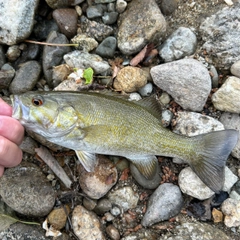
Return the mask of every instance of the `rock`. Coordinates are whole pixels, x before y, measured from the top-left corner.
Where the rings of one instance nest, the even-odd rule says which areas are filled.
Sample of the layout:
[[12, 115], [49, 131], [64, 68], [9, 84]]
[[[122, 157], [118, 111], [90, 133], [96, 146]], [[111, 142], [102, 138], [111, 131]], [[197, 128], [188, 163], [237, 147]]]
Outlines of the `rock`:
[[197, 40], [196, 36], [189, 28], [181, 27], [180, 27], [170, 35], [160, 48], [159, 53], [160, 56], [165, 62], [169, 62], [183, 58], [186, 56], [189, 56], [195, 52], [197, 44]]
[[[154, 240], [158, 239], [159, 236], [160, 235], [150, 229], [143, 228], [137, 231], [138, 232], [133, 232], [126, 236], [120, 239], [123, 240]], [[160, 238], [159, 240], [161, 240]]]
[[226, 112], [222, 114], [219, 120], [224, 126], [227, 129], [235, 129], [239, 131], [239, 139], [236, 145], [232, 151], [231, 155], [239, 159], [240, 159], [240, 118], [239, 114], [229, 113]]
[[9, 91], [14, 94], [24, 93], [33, 89], [40, 77], [41, 69], [41, 65], [36, 61], [29, 61], [21, 65], [21, 67], [17, 70], [14, 78], [9, 87]]
[[161, 121], [163, 126], [166, 127], [170, 125], [173, 117], [173, 114], [170, 110], [166, 109], [162, 111], [162, 119]]
[[213, 65], [210, 65], [210, 67], [209, 71], [211, 76], [212, 82], [212, 88], [216, 88], [218, 87], [218, 83], [219, 79], [218, 73], [216, 69]]
[[161, 236], [161, 240], [212, 240], [231, 240], [231, 238], [226, 235], [222, 230], [218, 229], [214, 226], [212, 226], [206, 223], [202, 223], [198, 222], [196, 223], [183, 223], [180, 225], [176, 227], [176, 231], [172, 232], [174, 233], [169, 232], [163, 236]]
[[4, 64], [1, 69], [0, 72], [0, 89], [8, 88], [15, 74], [15, 70], [12, 66], [8, 64]]
[[178, 0], [162, 0], [160, 4], [160, 8], [163, 14], [165, 15], [169, 15], [173, 13], [176, 9], [178, 5]]
[[55, 203], [55, 194], [50, 184], [47, 180], [45, 176], [39, 168], [35, 165], [31, 163], [27, 162], [23, 162], [16, 167], [7, 169], [3, 175], [0, 180], [0, 194], [4, 202], [13, 209], [18, 212], [26, 216], [41, 217], [46, 215], [50, 212], [53, 207]]
[[112, 34], [113, 34], [114, 31], [113, 28], [107, 25], [99, 23], [95, 21], [91, 21], [86, 18], [87, 17], [82, 16], [80, 20], [81, 20], [81, 26], [82, 32], [89, 36], [90, 37], [94, 38], [98, 41], [100, 42], [104, 40], [104, 39]]
[[57, 9], [53, 11], [53, 17], [57, 24], [62, 34], [63, 33], [67, 38], [71, 38], [76, 35], [77, 31], [77, 25], [78, 15], [75, 9], [69, 8], [60, 8], [62, 9]]
[[69, 206], [65, 205], [58, 208], [53, 209], [49, 214], [47, 218], [48, 219], [48, 223], [55, 229], [57, 230], [61, 230], [65, 225], [67, 220], [68, 214], [70, 213], [70, 209]]
[[[71, 48], [69, 47], [58, 47], [48, 46], [44, 46], [43, 53], [43, 59], [42, 63], [44, 75], [50, 87], [51, 85], [52, 87], [52, 74], [53, 70], [52, 70], [54, 66], [58, 66], [62, 61], [63, 59], [63, 55], [71, 51]], [[47, 42], [53, 43], [68, 44], [69, 42], [65, 36], [65, 35], [52, 31], [49, 35], [46, 41]]]
[[88, 195], [89, 197], [94, 199], [98, 199], [102, 197], [116, 184], [118, 175], [117, 176], [117, 171], [110, 160], [105, 157], [101, 155], [98, 156], [99, 159], [98, 164], [95, 168], [94, 172], [87, 172], [81, 164], [79, 166], [79, 183], [84, 193]]
[[161, 221], [168, 220], [179, 213], [182, 207], [183, 203], [183, 199], [179, 187], [170, 183], [164, 183], [159, 186], [150, 197], [148, 201], [148, 203], [147, 210], [142, 219], [141, 224], [145, 227], [153, 225], [153, 224]]
[[117, 91], [132, 92], [137, 91], [147, 83], [147, 77], [144, 70], [141, 69], [136, 67], [127, 66], [127, 67], [122, 68], [118, 73], [116, 78], [114, 81], [113, 86]]
[[97, 4], [100, 3], [111, 3], [117, 1], [115, 0], [97, 0], [93, 1]]
[[112, 205], [111, 201], [105, 198], [103, 198], [99, 200], [95, 208], [94, 207], [94, 212], [98, 214], [99, 215], [104, 214], [109, 211], [110, 211], [111, 207], [112, 209]]
[[127, 2], [124, 0], [117, 0], [116, 3], [116, 11], [119, 13], [123, 13], [125, 10], [127, 6]]
[[26, 239], [26, 235], [28, 240], [50, 240], [48, 239], [50, 238], [45, 236], [45, 232], [41, 226], [33, 225], [26, 224], [17, 222], [17, 223], [12, 224], [7, 230], [3, 231], [0, 232], [0, 239], [5, 240], [11, 239], [12, 240]]
[[101, 57], [112, 58], [114, 57], [114, 55], [117, 45], [117, 41], [115, 37], [109, 36], [111, 37], [108, 37], [102, 41], [99, 45], [96, 50], [96, 54], [100, 55]]
[[110, 65], [105, 61], [98, 55], [94, 54], [89, 54], [89, 53], [77, 50], [76, 50], [64, 55], [64, 59], [69, 66], [73, 68], [78, 68], [85, 69], [89, 67], [93, 68], [95, 74], [98, 74], [103, 73], [109, 70], [110, 70]]
[[[208, 54], [212, 56], [213, 62], [215, 67], [219, 69], [223, 68], [228, 70], [232, 64], [240, 59], [240, 38], [239, 34], [240, 28], [240, 19], [239, 15], [240, 5], [236, 4], [230, 7], [226, 7], [219, 11], [215, 14], [211, 16], [206, 18], [204, 22], [200, 26], [200, 32], [202, 37], [205, 42], [202, 47], [207, 50]], [[231, 20], [234, 19], [234, 21]]]
[[171, 99], [168, 93], [164, 92], [163, 92], [159, 98], [160, 103], [164, 106], [166, 106], [170, 103]]
[[105, 238], [101, 230], [101, 225], [99, 220], [97, 216], [92, 212], [87, 210], [83, 207], [79, 205], [74, 208], [72, 215], [72, 222], [73, 230], [75, 234], [78, 238], [80, 240], [104, 240]]
[[86, 34], [80, 34], [76, 35], [73, 39], [72, 37], [71, 42], [75, 44], [79, 44], [80, 45], [76, 48], [85, 52], [89, 52], [96, 48], [98, 46], [98, 42], [93, 38], [88, 37]]
[[97, 5], [93, 5], [88, 7], [86, 10], [86, 14], [88, 18], [89, 19], [93, 19], [98, 17], [102, 17], [103, 15], [104, 10], [102, 5], [98, 4]]
[[66, 64], [61, 64], [61, 65], [54, 67], [53, 66], [52, 77], [52, 82], [54, 87], [58, 86], [60, 83], [67, 79], [70, 74], [71, 74], [73, 70]]
[[215, 108], [219, 110], [234, 113], [240, 113], [240, 78], [238, 78], [233, 76], [228, 78], [227, 79], [224, 83], [212, 96], [212, 101], [214, 105]]
[[119, 13], [118, 15], [118, 12], [105, 12], [103, 16], [102, 17], [103, 23], [108, 25], [113, 24], [117, 21]]
[[38, 0], [33, 0], [27, 1], [21, 0], [16, 2], [14, 1], [5, 1], [1, 2], [0, 9], [0, 27], [1, 25], [0, 32], [0, 43], [3, 44], [12, 45], [17, 43], [27, 38], [31, 33], [33, 28], [35, 12], [39, 2]]
[[124, 211], [126, 211], [129, 209], [135, 208], [137, 205], [139, 198], [138, 194], [136, 194], [130, 186], [126, 186], [109, 192], [108, 195], [108, 199], [112, 202], [110, 203], [115, 204], [123, 208]]
[[106, 232], [110, 238], [110, 239], [115, 240], [120, 240], [120, 235], [118, 229], [111, 224], [110, 226], [109, 224], [106, 228]]
[[151, 41], [151, 42], [158, 41], [161, 35], [165, 32], [166, 28], [166, 23], [164, 18], [158, 6], [154, 0], [144, 1], [138, 0], [134, 0], [129, 3], [126, 11], [120, 15], [118, 22], [118, 26], [119, 26], [117, 39], [118, 41], [118, 47], [123, 54], [130, 55], [137, 53], [147, 44]]
[[201, 181], [200, 179], [193, 171], [190, 167], [187, 167], [182, 170], [181, 171], [178, 177], [178, 181], [179, 187], [180, 187], [182, 192], [188, 195], [198, 199], [200, 200], [204, 200], [209, 198], [214, 195], [214, 192]]
[[128, 100], [131, 101], [138, 101], [142, 99], [141, 95], [139, 93], [133, 92], [134, 93], [130, 93], [129, 98]]
[[97, 205], [97, 200], [89, 198], [90, 197], [84, 197], [83, 200], [83, 205], [87, 210], [92, 211]]
[[13, 45], [9, 47], [6, 53], [6, 55], [7, 59], [11, 62], [15, 61], [21, 54], [21, 51], [19, 45]]
[[239, 78], [240, 78], [240, 60], [236, 62], [231, 66], [230, 70], [233, 75]]
[[230, 192], [229, 197], [232, 199], [240, 201], [240, 194], [237, 192], [233, 190], [233, 191]]
[[221, 206], [221, 209], [224, 215], [225, 215], [224, 220], [224, 224], [228, 227], [236, 227], [240, 226], [240, 201], [238, 200], [236, 200], [229, 198], [225, 200]]
[[2, 67], [6, 62], [5, 52], [3, 47], [4, 46], [0, 45], [0, 68], [2, 68]]
[[153, 90], [153, 86], [152, 83], [148, 82], [150, 83], [148, 83], [144, 86], [141, 88], [140, 88], [138, 92], [140, 93], [142, 97], [146, 97], [150, 96]]
[[154, 177], [154, 178], [150, 180], [144, 177], [138, 170], [134, 165], [134, 164], [131, 163], [130, 166], [131, 173], [134, 179], [143, 187], [147, 189], [154, 189], [158, 187], [161, 181], [159, 165], [158, 166], [157, 164], [158, 168]]
[[79, 91], [80, 86], [81, 88], [81, 83], [76, 82], [75, 79], [69, 79], [68, 81], [68, 79], [63, 81], [53, 89], [55, 90], [53, 91]]
[[49, 6], [50, 7], [54, 9], [58, 8], [62, 8], [70, 6], [74, 6], [83, 2], [85, 0], [73, 0], [69, 1], [63, 0], [46, 0], [46, 1]]
[[25, 136], [20, 146], [20, 147], [22, 150], [23, 151], [33, 155], [35, 154], [35, 148], [39, 147], [38, 146], [38, 144], [35, 140], [28, 136]]
[[217, 131], [224, 130], [224, 125], [219, 121], [213, 118], [199, 113], [183, 111], [184, 112], [178, 112], [178, 115], [176, 119], [176, 125], [175, 125], [173, 130], [175, 133], [185, 135], [190, 137], [214, 131]]
[[223, 221], [223, 213], [215, 208], [213, 208], [212, 213], [214, 223], [218, 223]]
[[180, 60], [155, 66], [150, 71], [154, 83], [173, 97], [176, 102], [180, 105], [186, 110], [195, 111], [201, 111], [206, 101], [211, 90], [211, 79], [207, 69], [205, 68], [203, 64], [196, 60], [192, 59], [184, 59]]
[[233, 173], [228, 167], [225, 167], [225, 178], [224, 185], [222, 191], [224, 191], [230, 193], [230, 191], [234, 184], [238, 181], [238, 177], [234, 174]]

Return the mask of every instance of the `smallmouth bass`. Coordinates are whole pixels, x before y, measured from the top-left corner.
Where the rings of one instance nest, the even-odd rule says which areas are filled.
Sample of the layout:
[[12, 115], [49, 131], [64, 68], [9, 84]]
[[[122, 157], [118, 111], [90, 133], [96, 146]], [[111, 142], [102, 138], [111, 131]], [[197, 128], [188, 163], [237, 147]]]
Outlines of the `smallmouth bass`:
[[179, 157], [186, 160], [194, 171], [206, 185], [214, 191], [218, 192], [222, 189], [224, 178], [224, 169], [227, 158], [236, 144], [238, 139], [238, 132], [235, 130], [226, 130], [213, 132], [192, 137], [188, 137], [176, 134], [163, 127], [160, 121], [161, 117], [161, 111], [157, 101], [153, 98], [148, 98], [135, 102], [129, 101], [117, 96], [105, 95], [101, 93], [85, 92], [30, 92], [18, 95], [12, 95], [11, 100], [13, 104], [13, 118], [18, 119], [24, 127], [41, 135], [49, 141], [67, 148], [75, 150], [78, 158], [87, 171], [93, 171], [96, 164], [96, 158], [95, 154], [114, 155], [127, 157], [147, 179], [152, 179], [156, 173], [157, 156]]

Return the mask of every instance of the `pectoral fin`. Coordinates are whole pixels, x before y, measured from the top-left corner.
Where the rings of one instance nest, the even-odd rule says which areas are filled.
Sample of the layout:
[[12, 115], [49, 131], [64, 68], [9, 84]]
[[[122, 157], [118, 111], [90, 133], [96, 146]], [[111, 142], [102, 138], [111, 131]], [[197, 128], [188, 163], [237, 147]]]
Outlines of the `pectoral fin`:
[[75, 152], [79, 160], [84, 167], [86, 171], [91, 172], [93, 172], [95, 167], [97, 164], [97, 159], [95, 154], [93, 153], [91, 153], [83, 151], [79, 151], [75, 150]]
[[157, 156], [139, 156], [135, 157], [136, 156], [128, 158], [136, 167], [142, 175], [146, 178], [150, 180], [154, 178], [157, 172], [157, 167], [158, 161], [156, 157]]

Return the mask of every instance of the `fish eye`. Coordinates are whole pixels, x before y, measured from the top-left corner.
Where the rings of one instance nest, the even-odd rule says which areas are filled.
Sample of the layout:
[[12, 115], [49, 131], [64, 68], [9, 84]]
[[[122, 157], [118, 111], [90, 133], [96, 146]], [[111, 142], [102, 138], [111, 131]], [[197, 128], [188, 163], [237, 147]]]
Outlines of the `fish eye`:
[[37, 107], [42, 105], [43, 104], [43, 100], [39, 97], [34, 97], [32, 100], [32, 104]]

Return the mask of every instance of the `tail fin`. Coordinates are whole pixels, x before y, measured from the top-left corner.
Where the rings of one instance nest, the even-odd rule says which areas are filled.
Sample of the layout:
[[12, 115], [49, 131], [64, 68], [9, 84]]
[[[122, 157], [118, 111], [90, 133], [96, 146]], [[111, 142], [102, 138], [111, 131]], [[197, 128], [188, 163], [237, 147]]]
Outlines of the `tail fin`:
[[234, 130], [224, 130], [222, 131], [218, 131], [205, 134], [199, 135], [193, 138], [198, 142], [197, 158], [190, 163], [190, 165], [194, 171], [205, 184], [216, 193], [222, 189], [224, 181], [224, 170], [226, 161], [229, 155], [236, 144], [238, 140], [238, 131]]

